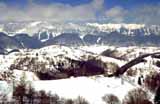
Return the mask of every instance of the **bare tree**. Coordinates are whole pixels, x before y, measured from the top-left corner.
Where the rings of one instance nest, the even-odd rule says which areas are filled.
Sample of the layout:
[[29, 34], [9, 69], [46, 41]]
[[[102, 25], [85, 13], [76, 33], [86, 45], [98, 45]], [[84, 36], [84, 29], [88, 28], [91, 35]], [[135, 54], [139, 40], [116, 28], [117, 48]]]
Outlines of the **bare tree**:
[[80, 96], [75, 100], [75, 104], [89, 104], [89, 102], [82, 97]]
[[150, 97], [149, 97], [148, 93], [140, 88], [135, 88], [137, 89], [134, 89], [128, 92], [128, 93], [123, 100], [123, 104], [151, 104], [153, 103], [149, 101]]
[[40, 104], [50, 104], [50, 98], [46, 93], [45, 91], [41, 91], [39, 92], [40, 94]]
[[67, 99], [65, 102], [65, 104], [74, 104], [74, 100], [70, 99]]
[[15, 87], [13, 94], [13, 96], [15, 96], [19, 102], [19, 104], [24, 104], [23, 98], [24, 98], [26, 92], [26, 88], [24, 87], [27, 87], [23, 85], [19, 85]]
[[102, 97], [103, 101], [107, 104], [121, 104], [121, 103], [117, 96], [116, 96], [112, 94], [108, 94], [110, 95], [106, 95]]
[[20, 104], [24, 104], [24, 100], [23, 102], [24, 96], [26, 96], [26, 76], [24, 72], [22, 76], [20, 79], [19, 83], [15, 88], [14, 86], [13, 96], [15, 96], [18, 100]]
[[160, 104], [160, 85], [157, 90], [155, 95], [154, 102], [156, 104]]
[[145, 82], [145, 86], [151, 91], [155, 92], [156, 90], [160, 85], [160, 73], [154, 72], [152, 72], [146, 76], [144, 82]]
[[36, 92], [35, 92], [34, 88], [30, 85], [28, 89], [27, 90], [27, 94], [26, 95], [29, 101], [27, 102], [30, 104], [34, 104], [34, 96]]

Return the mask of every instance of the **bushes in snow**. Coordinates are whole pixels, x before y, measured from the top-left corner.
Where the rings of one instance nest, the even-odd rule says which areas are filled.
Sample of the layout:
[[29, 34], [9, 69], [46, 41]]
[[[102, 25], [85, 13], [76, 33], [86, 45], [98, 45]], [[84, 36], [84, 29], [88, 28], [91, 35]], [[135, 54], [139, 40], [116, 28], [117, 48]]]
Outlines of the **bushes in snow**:
[[15, 69], [29, 71], [35, 72], [42, 71], [48, 71], [49, 69], [48, 70], [46, 66], [49, 64], [47, 62], [39, 61], [37, 57], [31, 57], [25, 56], [27, 57], [20, 57], [16, 59], [14, 63], [10, 66], [10, 70], [14, 70]]
[[89, 104], [88, 101], [83, 98], [84, 97], [79, 96], [76, 100], [75, 98], [74, 104]]
[[142, 89], [141, 88], [137, 88], [135, 89], [134, 89], [128, 92], [128, 93], [123, 100], [123, 104], [151, 104], [153, 103], [148, 100], [150, 99], [148, 93]]
[[106, 104], [151, 104], [153, 103], [149, 100], [150, 98], [147, 92], [140, 88], [135, 88], [137, 89], [134, 89], [128, 92], [127, 94], [122, 101], [122, 103], [121, 102], [118, 98], [118, 97], [112, 94], [109, 94], [102, 97], [102, 99]]
[[[54, 95], [50, 93], [46, 93], [46, 92], [42, 90], [40, 91], [35, 91], [33, 87], [30, 85], [31, 86], [26, 85], [28, 84], [25, 80], [25, 74], [21, 79], [18, 85], [14, 87], [13, 96], [13, 102], [11, 103], [16, 104], [89, 104], [87, 100], [86, 101], [83, 97], [79, 97], [76, 99], [68, 99], [60, 98], [58, 95], [54, 94]], [[5, 96], [0, 96], [0, 98], [5, 98]], [[2, 104], [4, 103], [2, 100]]]
[[4, 71], [0, 72], [0, 80], [4, 80], [2, 81], [7, 80], [11, 80], [14, 76], [13, 77], [13, 72], [9, 70], [10, 71], [6, 70], [8, 71]]
[[151, 91], [156, 91], [157, 87], [160, 86], [160, 73], [154, 72], [152, 72], [146, 76], [144, 82], [145, 82], [145, 86]]
[[110, 62], [108, 63], [106, 63], [106, 65], [105, 76], [107, 76], [114, 75], [117, 71], [119, 67], [116, 63]]
[[65, 104], [74, 104], [74, 100], [70, 99], [67, 99], [65, 102]]
[[61, 98], [57, 95], [56, 94], [52, 95], [51, 93], [46, 93], [46, 92], [42, 90], [43, 91], [35, 91], [33, 88], [29, 89], [24, 88], [24, 86], [17, 86], [17, 87], [14, 92], [14, 103], [17, 104], [89, 104], [87, 100], [86, 101], [83, 97], [79, 97], [76, 99], [69, 99]]
[[103, 101], [107, 104], [121, 104], [121, 103], [117, 96], [116, 96], [112, 94], [108, 94], [110, 95], [106, 95], [102, 97]]
[[68, 78], [72, 76], [76, 77], [81, 76], [90, 76], [95, 75], [104, 74], [104, 68], [105, 62], [104, 64], [101, 60], [94, 58], [96, 57], [91, 57], [87, 60], [76, 60], [66, 57], [60, 56], [56, 56], [52, 58], [48, 57], [45, 57], [44, 60], [39, 60], [42, 58], [36, 57], [31, 57], [25, 56], [23, 57], [18, 57], [15, 61], [10, 67], [10, 70], [14, 70], [15, 69], [29, 71], [36, 73], [40, 80], [46, 80], [61, 79]]
[[19, 82], [18, 85], [14, 86], [13, 84], [14, 87], [13, 92], [13, 96], [17, 97], [15, 98], [18, 99], [19, 104], [24, 104], [23, 100], [24, 98], [25, 95], [26, 97], [26, 89], [27, 91], [26, 87], [26, 83], [27, 85], [26, 80], [26, 76], [24, 72], [22, 76], [23, 77], [21, 77]]
[[126, 75], [129, 76], [136, 76], [137, 74], [137, 70], [132, 69], [128, 69], [130, 70], [127, 70]]
[[15, 95], [15, 97], [18, 101], [19, 104], [24, 104], [24, 100], [23, 102], [24, 97], [26, 94], [26, 86], [22, 85], [19, 85], [15, 87], [13, 94], [14, 97]]
[[157, 61], [152, 63], [158, 67], [160, 67], [160, 61]]
[[155, 104], [160, 104], [160, 85], [157, 89], [155, 96], [154, 101]]

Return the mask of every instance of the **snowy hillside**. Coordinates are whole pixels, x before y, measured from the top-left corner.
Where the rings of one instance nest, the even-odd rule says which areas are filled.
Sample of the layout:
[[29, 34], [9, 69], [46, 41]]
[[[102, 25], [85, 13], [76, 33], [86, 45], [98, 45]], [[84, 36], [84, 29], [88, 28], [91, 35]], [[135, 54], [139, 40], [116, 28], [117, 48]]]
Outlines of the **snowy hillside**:
[[59, 94], [59, 96], [66, 98], [75, 99], [79, 96], [83, 96], [85, 98], [92, 104], [106, 104], [102, 101], [102, 97], [107, 94], [113, 94], [119, 97], [122, 102], [122, 100], [129, 90], [131, 90], [134, 88], [138, 87], [139, 86], [134, 86], [131, 84], [125, 81], [123, 85], [121, 82], [121, 79], [111, 78], [106, 78], [99, 76], [101, 77], [96, 78], [96, 77], [89, 78], [83, 77], [77, 78], [73, 78], [61, 80], [53, 81], [36, 81], [33, 83], [35, 87], [37, 90], [41, 90], [45, 89], [48, 93], [50, 90], [53, 94], [55, 93]]
[[[118, 77], [114, 77], [114, 75], [122, 66], [128, 63], [138, 57], [149, 53], [160, 52], [160, 49], [157, 47], [125, 47], [103, 46], [97, 46], [99, 45], [91, 46], [70, 47], [58, 45], [50, 46], [38, 49], [22, 49], [18, 52], [13, 52], [7, 55], [0, 55], [0, 68], [1, 66], [0, 72], [1, 86], [7, 86], [10, 88], [10, 92], [6, 92], [11, 100], [13, 88], [11, 87], [13, 83], [18, 84], [23, 78], [24, 82], [32, 85], [35, 89], [37, 91], [43, 90], [47, 92], [51, 92], [51, 94], [57, 94], [61, 97], [68, 99], [75, 99], [79, 96], [83, 97], [92, 104], [105, 104], [102, 98], [106, 95], [112, 94], [118, 97], [122, 102], [125, 97], [127, 93], [133, 89], [137, 88], [141, 88], [148, 91], [146, 86], [146, 82], [144, 81], [139, 82], [139, 80], [143, 75], [143, 80], [147, 80], [148, 75], [151, 75], [155, 73], [159, 73], [160, 64], [159, 66], [160, 59], [159, 58], [159, 54], [152, 55], [144, 58], [145, 61], [137, 64], [132, 67], [128, 67], [127, 71], [122, 75]], [[154, 93], [149, 93], [151, 102], [153, 101]], [[0, 93], [5, 93], [5, 90], [8, 91], [7, 89], [1, 87]], [[9, 83], [6, 85], [5, 80]]]

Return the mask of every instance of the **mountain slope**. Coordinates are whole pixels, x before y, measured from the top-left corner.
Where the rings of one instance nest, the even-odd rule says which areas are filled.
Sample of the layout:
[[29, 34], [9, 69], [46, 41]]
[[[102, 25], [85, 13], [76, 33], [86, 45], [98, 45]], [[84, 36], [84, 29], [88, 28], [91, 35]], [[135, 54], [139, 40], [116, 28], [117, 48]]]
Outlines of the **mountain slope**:
[[34, 37], [31, 37], [27, 34], [18, 34], [13, 37], [16, 39], [17, 39], [17, 41], [21, 43], [23, 46], [23, 48], [41, 48], [42, 46], [42, 45], [41, 41]]
[[45, 42], [45, 45], [52, 45], [56, 44], [67, 45], [83, 45], [83, 41], [79, 36], [79, 34], [73, 33], [64, 33], [60, 35], [48, 40], [48, 41]]
[[11, 37], [4, 33], [0, 32], [0, 49], [4, 51], [4, 50], [11, 49], [17, 49], [22, 48], [22, 45], [13, 37]]

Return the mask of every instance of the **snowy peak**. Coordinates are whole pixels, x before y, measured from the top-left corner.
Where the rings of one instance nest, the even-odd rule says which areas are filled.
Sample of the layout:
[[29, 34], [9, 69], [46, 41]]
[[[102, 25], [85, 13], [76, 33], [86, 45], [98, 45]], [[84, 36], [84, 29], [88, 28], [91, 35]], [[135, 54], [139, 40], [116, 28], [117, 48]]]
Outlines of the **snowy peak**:
[[1, 31], [5, 31], [9, 33], [10, 35], [14, 35], [18, 33], [26, 33], [32, 36], [37, 33], [40, 33], [46, 31], [50, 33], [52, 33], [53, 36], [57, 36], [63, 33], [78, 33], [82, 35], [82, 38], [84, 35], [91, 34], [95, 35], [95, 34], [103, 32], [110, 33], [114, 31], [116, 31], [122, 34], [127, 35], [131, 35], [135, 34], [135, 32], [139, 31], [139, 32], [144, 34], [145, 35], [155, 34], [158, 35], [160, 34], [160, 26], [158, 25], [150, 25], [150, 26], [143, 24], [127, 24], [123, 23], [119, 24], [105, 23], [107, 24], [93, 23], [71, 23], [73, 22], [67, 23], [59, 23], [43, 21], [33, 21], [29, 22], [15, 22], [11, 23], [5, 22], [0, 24], [0, 29]]
[[[159, 46], [160, 42], [160, 25], [155, 25], [135, 24], [124, 24], [126, 23], [120, 24], [115, 24], [107, 23], [109, 24], [91, 23], [59, 23], [43, 21], [29, 21], [27, 22], [14, 22], [8, 23], [10, 22], [4, 22], [0, 24], [0, 30], [4, 33], [9, 36], [9, 38], [14, 40], [23, 45], [24, 48], [40, 48], [46, 46], [58, 44], [63, 45], [68, 45], [72, 46], [81, 45], [86, 45], [103, 44], [121, 46], [141, 45], [146, 46]], [[3, 47], [5, 46], [0, 46]]]
[[101, 32], [106, 32], [108, 33], [116, 31], [122, 34], [127, 35], [132, 35], [136, 33], [138, 31], [140, 32], [138, 33], [143, 33], [145, 35], [155, 34], [158, 35], [160, 34], [160, 26], [158, 25], [154, 25], [148, 26], [144, 24], [110, 24], [112, 23], [106, 24], [91, 23], [87, 23], [87, 26], [89, 26], [96, 29]]
[[92, 23], [88, 23], [85, 25], [98, 28], [102, 30], [111, 29], [121, 29], [119, 28], [132, 29], [130, 30], [143, 28], [146, 26], [143, 24], [114, 24], [108, 23], [110, 24], [104, 24]]

